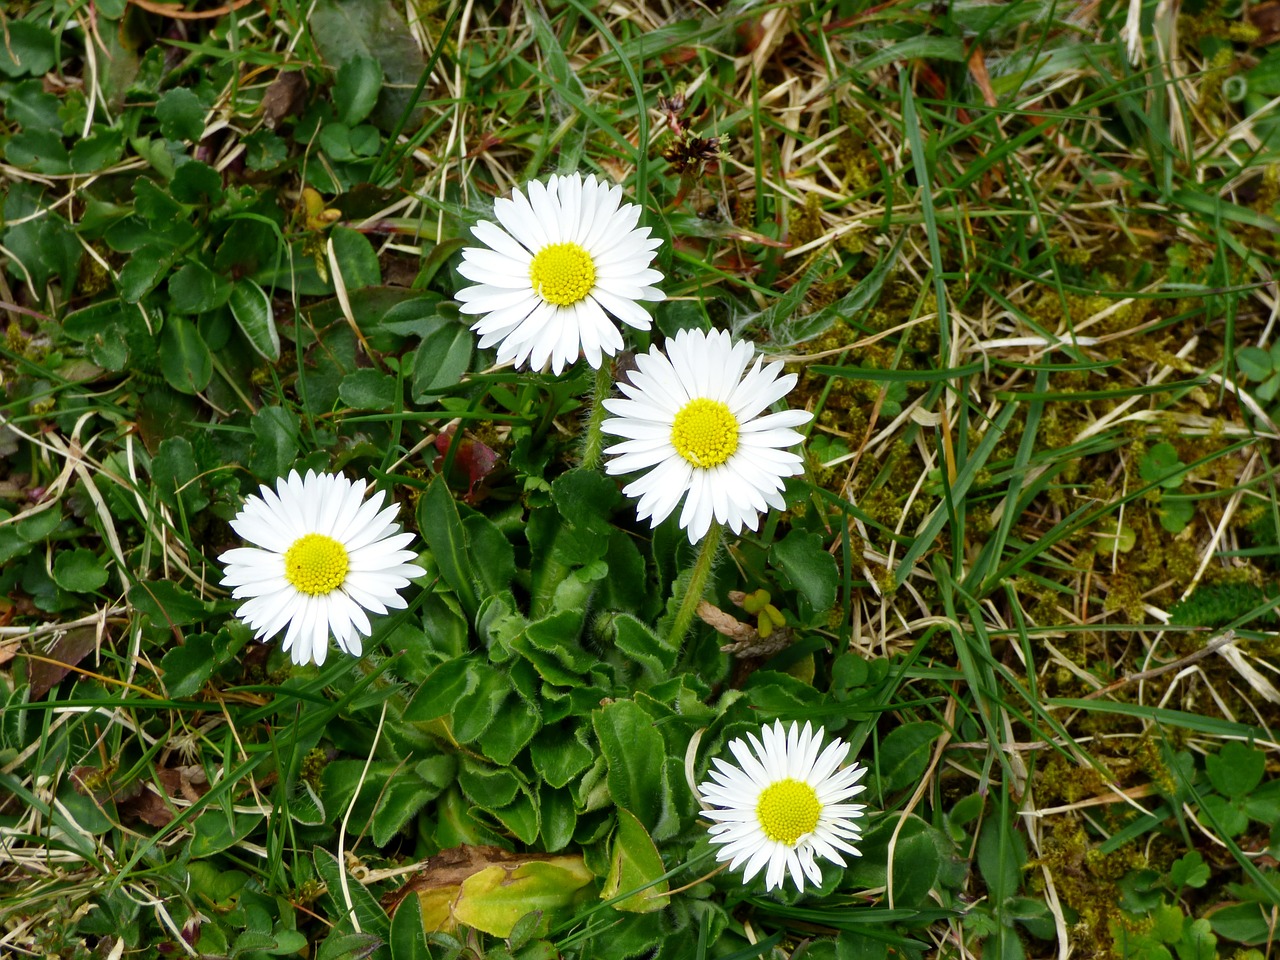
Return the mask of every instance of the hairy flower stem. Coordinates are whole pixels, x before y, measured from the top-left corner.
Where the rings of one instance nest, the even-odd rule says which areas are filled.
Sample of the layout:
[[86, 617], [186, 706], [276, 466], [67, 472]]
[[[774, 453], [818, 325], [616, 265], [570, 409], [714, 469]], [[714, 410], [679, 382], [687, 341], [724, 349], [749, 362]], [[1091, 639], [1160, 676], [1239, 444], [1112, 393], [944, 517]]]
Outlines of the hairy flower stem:
[[704, 540], [685, 592], [677, 612], [668, 640], [668, 646], [676, 647], [681, 643], [693, 620], [721, 541], [723, 528], [719, 522], [713, 520]]
[[611, 364], [609, 358], [605, 357], [596, 373], [587, 430], [582, 452], [581, 467], [592, 471], [600, 466], [603, 448], [603, 436], [601, 427], [607, 412], [602, 402], [611, 395], [613, 384], [610, 368]]

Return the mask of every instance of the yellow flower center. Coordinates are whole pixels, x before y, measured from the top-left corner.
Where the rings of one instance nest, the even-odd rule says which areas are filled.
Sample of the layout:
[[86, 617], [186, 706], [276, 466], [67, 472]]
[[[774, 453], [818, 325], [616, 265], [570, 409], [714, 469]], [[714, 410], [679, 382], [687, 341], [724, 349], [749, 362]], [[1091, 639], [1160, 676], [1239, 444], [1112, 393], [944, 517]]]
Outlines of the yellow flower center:
[[672, 445], [683, 458], [695, 467], [710, 468], [726, 462], [738, 448], [739, 424], [727, 405], [719, 401], [698, 397], [682, 407], [675, 416], [670, 437]]
[[300, 592], [311, 595], [327, 594], [339, 587], [345, 580], [349, 567], [349, 558], [345, 547], [335, 539], [322, 534], [312, 533], [303, 536], [294, 542], [284, 554], [286, 580]]
[[769, 839], [793, 846], [803, 836], [813, 831], [817, 826], [822, 806], [814, 789], [809, 784], [788, 778], [773, 783], [761, 793], [756, 810], [757, 817], [762, 831]]
[[596, 277], [595, 266], [590, 254], [580, 245], [570, 242], [547, 245], [535, 255], [529, 267], [530, 282], [535, 293], [547, 302], [561, 306], [571, 305], [585, 298], [595, 285]]

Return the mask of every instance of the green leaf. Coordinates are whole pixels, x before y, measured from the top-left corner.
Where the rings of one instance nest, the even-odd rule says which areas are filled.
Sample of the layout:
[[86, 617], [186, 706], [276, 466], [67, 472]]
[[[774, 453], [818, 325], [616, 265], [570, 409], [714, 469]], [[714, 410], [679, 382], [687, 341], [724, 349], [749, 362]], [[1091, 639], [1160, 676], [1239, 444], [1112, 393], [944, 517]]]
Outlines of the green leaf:
[[1270, 403], [1280, 392], [1280, 371], [1273, 374], [1265, 380], [1258, 384], [1254, 391], [1257, 398], [1265, 403]]
[[611, 532], [610, 520], [613, 514], [623, 503], [623, 498], [616, 483], [596, 470], [579, 469], [568, 470], [556, 478], [552, 485], [552, 496], [562, 517], [572, 525], [585, 527], [595, 533], [606, 535]]
[[511, 768], [496, 768], [464, 756], [458, 771], [458, 783], [470, 800], [487, 811], [493, 811], [511, 804], [521, 789], [521, 781]]
[[251, 428], [255, 439], [251, 451], [249, 466], [251, 471], [258, 479], [271, 483], [285, 474], [298, 455], [300, 423], [298, 417], [290, 410], [276, 406], [262, 408], [251, 418]]
[[186, 219], [188, 212], [184, 206], [176, 201], [168, 188], [160, 186], [151, 178], [140, 178], [132, 185], [135, 198], [135, 211], [147, 224], [152, 230], [166, 235], [173, 227], [176, 222]]
[[338, 70], [334, 90], [334, 100], [339, 121], [352, 127], [364, 120], [374, 108], [383, 84], [383, 73], [381, 65], [375, 57], [358, 55], [345, 62]]
[[415, 357], [412, 386], [412, 392], [415, 403], [423, 403], [429, 401], [434, 393], [456, 387], [465, 373], [469, 370], [475, 338], [468, 328], [460, 323], [441, 319], [438, 327], [425, 337], [417, 349]]
[[1274, 921], [1270, 918], [1262, 905], [1258, 903], [1245, 902], [1226, 907], [1212, 912], [1207, 915], [1212, 931], [1221, 938], [1248, 945], [1260, 944], [1270, 942], [1274, 935]]
[[411, 102], [412, 93], [424, 66], [423, 54], [402, 16], [390, 0], [317, 0], [310, 12], [309, 25], [316, 48], [329, 65], [339, 66], [359, 57], [374, 59], [380, 64], [383, 82], [370, 118], [381, 129], [390, 130], [405, 113], [409, 112], [409, 130], [420, 121], [424, 108]]
[[267, 360], [273, 362], [279, 359], [281, 351], [280, 338], [276, 327], [271, 300], [261, 286], [251, 279], [243, 278], [233, 284], [229, 298], [229, 305], [238, 326], [258, 354]]
[[198, 816], [193, 825], [193, 836], [189, 843], [189, 854], [194, 859], [203, 859], [230, 848], [245, 838], [261, 824], [263, 817], [258, 814], [232, 814], [219, 809], [210, 809]]
[[215, 206], [223, 201], [222, 177], [214, 168], [203, 162], [192, 160], [178, 168], [170, 182], [169, 186], [175, 200], [188, 204], [207, 204]]
[[1275, 824], [1280, 823], [1280, 780], [1272, 779], [1251, 792], [1245, 800], [1245, 810], [1249, 817], [1264, 824]]
[[205, 107], [196, 94], [187, 88], [175, 88], [164, 93], [160, 98], [155, 109], [155, 114], [160, 123], [162, 133], [167, 139], [198, 141], [203, 135]]
[[662, 736], [655, 729], [653, 719], [632, 700], [617, 700], [592, 713], [592, 723], [607, 764], [607, 780], [611, 796], [617, 806], [633, 813], [648, 830], [657, 824], [661, 803], [661, 783], [656, 773], [662, 768], [665, 752]]
[[601, 899], [610, 899], [633, 890], [638, 892], [613, 904], [614, 909], [632, 913], [647, 913], [662, 909], [670, 903], [668, 880], [657, 880], [667, 871], [658, 850], [643, 826], [635, 816], [623, 808], [616, 812], [618, 824], [611, 847], [609, 871], [602, 886]]
[[147, 244], [135, 251], [120, 272], [118, 282], [119, 291], [126, 302], [136, 303], [157, 286], [164, 275], [169, 271], [177, 257], [177, 251], [170, 245]]
[[1245, 798], [1261, 783], [1265, 772], [1265, 754], [1236, 741], [1228, 741], [1217, 754], [1211, 754], [1205, 757], [1206, 773], [1215, 790], [1227, 797], [1236, 798]]
[[1157, 511], [1162, 528], [1171, 533], [1176, 534], [1181, 532], [1194, 517], [1195, 513], [1195, 502], [1189, 498], [1175, 495], [1166, 495], [1161, 501]]
[[98, 555], [87, 549], [79, 548], [73, 551], [59, 551], [53, 565], [53, 579], [58, 586], [67, 591], [78, 593], [87, 593], [96, 591], [106, 583], [108, 578], [108, 571], [104, 562]]
[[1016, 894], [1021, 883], [1022, 868], [1027, 858], [1025, 842], [1021, 836], [1011, 825], [1002, 824], [995, 819], [989, 819], [984, 823], [978, 839], [977, 859], [980, 873], [987, 886], [992, 904], [998, 909], [1008, 899]]
[[15, 166], [35, 172], [53, 175], [63, 175], [71, 172], [70, 157], [59, 133], [52, 129], [28, 127], [12, 135], [5, 145], [6, 160]]
[[540, 831], [540, 813], [535, 796], [523, 788], [511, 804], [490, 811], [513, 836], [526, 845], [532, 844], [536, 841]]
[[1238, 369], [1250, 379], [1256, 381], [1261, 381], [1270, 375], [1273, 371], [1272, 357], [1268, 351], [1252, 346], [1248, 346], [1238, 349], [1235, 355], [1235, 359]]
[[337, 915], [347, 917], [348, 911], [343, 891], [350, 896], [352, 907], [363, 931], [373, 935], [385, 942], [390, 932], [390, 921], [374, 896], [363, 884], [349, 877], [343, 878], [345, 869], [331, 852], [316, 846], [313, 850], [313, 860], [317, 873], [327, 886], [329, 895], [338, 909]]
[[484, 755], [498, 764], [504, 766], [511, 764], [515, 758], [532, 739], [541, 726], [540, 716], [534, 706], [516, 696], [502, 708], [500, 722], [490, 725], [479, 738], [479, 746]]
[[212, 676], [218, 665], [214, 655], [215, 650], [213, 634], [186, 634], [184, 645], [172, 647], [161, 660], [164, 690], [170, 698], [181, 698], [191, 696], [201, 689]]
[[894, 902], [897, 907], [920, 907], [930, 902], [929, 897], [930, 892], [938, 882], [942, 867], [942, 856], [940, 852], [940, 835], [922, 820], [912, 817], [899, 834], [893, 849], [894, 874], [893, 879]]
[[880, 744], [878, 770], [882, 790], [887, 793], [918, 783], [928, 765], [933, 741], [942, 733], [941, 726], [928, 720], [896, 726]]
[[1217, 939], [1212, 932], [1210, 921], [1201, 917], [1185, 924], [1181, 937], [1174, 946], [1179, 960], [1215, 960]]
[[770, 553], [772, 563], [782, 571], [805, 599], [815, 613], [825, 612], [834, 605], [839, 578], [837, 566], [834, 559], [823, 547], [822, 538], [817, 534], [794, 530], [783, 539], [772, 546]]
[[167, 287], [169, 294], [171, 308], [178, 313], [193, 314], [208, 312], [224, 304], [230, 295], [231, 287], [224, 278], [214, 273], [202, 263], [190, 260], [169, 278]]
[[1139, 462], [1139, 475], [1145, 483], [1153, 483], [1159, 481], [1162, 486], [1168, 489], [1176, 489], [1181, 486], [1185, 473], [1177, 473], [1173, 476], [1166, 476], [1172, 472], [1186, 468], [1181, 462], [1174, 447], [1166, 442], [1161, 442], [1147, 450]]
[[176, 508], [181, 500], [186, 517], [192, 517], [210, 502], [197, 480], [200, 471], [191, 442], [185, 436], [173, 436], [161, 441], [151, 465], [151, 474], [157, 493], [168, 506]]
[[467, 657], [442, 662], [418, 689], [404, 709], [404, 720], [415, 722], [427, 722], [437, 718], [450, 715], [459, 699], [478, 686], [481, 665], [475, 660]]
[[1163, 903], [1151, 910], [1151, 917], [1153, 924], [1149, 934], [1163, 943], [1176, 943], [1182, 936], [1186, 917], [1179, 905]]
[[1186, 886], [1198, 889], [1203, 887], [1207, 882], [1210, 876], [1210, 869], [1198, 851], [1192, 851], [1175, 860], [1170, 868], [1169, 879], [1172, 886], [1176, 889]]
[[[346, 924], [338, 924], [333, 927], [314, 954], [314, 960], [367, 960], [376, 955], [383, 942], [382, 938], [368, 932], [352, 933]], [[209, 929], [207, 923], [202, 929]]]
[[32, 76], [39, 77], [51, 71], [57, 65], [54, 34], [46, 28], [30, 21], [12, 19], [5, 22], [3, 41], [0, 45], [0, 72], [10, 77]]
[[550, 786], [557, 789], [566, 786], [581, 773], [591, 766], [595, 758], [593, 751], [579, 739], [575, 733], [559, 728], [545, 728], [534, 737], [530, 749], [530, 754], [534, 769], [538, 776]]
[[151, 617], [153, 623], [162, 626], [181, 626], [203, 620], [212, 613], [213, 605], [197, 598], [183, 588], [168, 580], [136, 583], [128, 592], [128, 602], [137, 611]]
[[420, 900], [416, 893], [412, 893], [400, 903], [391, 920], [389, 942], [391, 960], [432, 960], [432, 953], [426, 941]]
[[23, 540], [33, 544], [42, 542], [51, 535], [61, 522], [61, 512], [55, 505], [52, 509], [46, 509], [31, 515], [19, 521], [14, 525], [18, 534]]
[[470, 743], [478, 738], [501, 716], [504, 723], [506, 719], [499, 708], [512, 692], [511, 682], [506, 675], [485, 662], [473, 662], [474, 684], [460, 696], [453, 709], [452, 718], [452, 729], [454, 737], [461, 743]]
[[612, 618], [616, 646], [619, 651], [643, 667], [648, 678], [655, 682], [670, 676], [670, 671], [674, 668], [679, 652], [679, 646], [670, 644], [666, 637], [660, 636], [640, 620], [627, 614], [618, 614]]
[[474, 618], [477, 607], [477, 599], [470, 573], [469, 549], [465, 530], [461, 522], [456, 504], [442, 477], [437, 475], [428, 486], [427, 493], [420, 498], [418, 510], [418, 524], [423, 538], [433, 555], [442, 577], [457, 595], [464, 609]]
[[1210, 794], [1202, 797], [1201, 805], [1202, 811], [1208, 815], [1225, 835], [1233, 837], [1243, 834], [1248, 826], [1248, 817], [1244, 809], [1243, 801], [1239, 798], [1226, 798]]
[[122, 130], [97, 127], [89, 137], [75, 141], [70, 151], [70, 165], [73, 172], [84, 174], [98, 172], [117, 162], [123, 154], [124, 135]]
[[259, 129], [243, 139], [243, 143], [246, 149], [247, 166], [252, 170], [260, 172], [274, 170], [288, 159], [288, 146], [282, 138], [265, 129]]
[[540, 791], [541, 835], [544, 847], [549, 853], [565, 849], [572, 842], [578, 819], [572, 795], [569, 791], [552, 789], [544, 783]]
[[177, 391], [189, 394], [197, 393], [207, 386], [212, 376], [212, 355], [195, 325], [182, 316], [172, 315], [167, 320], [161, 334], [160, 368], [167, 382]]
[[459, 922], [494, 936], [508, 937], [519, 920], [535, 910], [542, 911], [543, 917], [538, 926], [539, 935], [545, 934], [552, 914], [570, 907], [581, 898], [581, 892], [595, 879], [579, 857], [560, 856], [553, 859], [529, 861], [510, 867], [499, 865], [488, 866], [471, 875], [464, 881], [453, 905], [453, 914]]
[[330, 237], [334, 247], [334, 252], [345, 286], [349, 292], [366, 287], [381, 285], [382, 279], [377, 254], [369, 240], [362, 234], [348, 227], [335, 227], [331, 232]]
[[361, 369], [345, 376], [339, 387], [339, 396], [348, 406], [358, 409], [378, 410], [388, 412], [395, 406], [397, 387], [397, 382], [395, 376], [371, 369]]
[[390, 779], [382, 792], [370, 824], [374, 843], [377, 847], [383, 847], [412, 820], [427, 803], [440, 793], [439, 789], [424, 783], [418, 777], [402, 774]]

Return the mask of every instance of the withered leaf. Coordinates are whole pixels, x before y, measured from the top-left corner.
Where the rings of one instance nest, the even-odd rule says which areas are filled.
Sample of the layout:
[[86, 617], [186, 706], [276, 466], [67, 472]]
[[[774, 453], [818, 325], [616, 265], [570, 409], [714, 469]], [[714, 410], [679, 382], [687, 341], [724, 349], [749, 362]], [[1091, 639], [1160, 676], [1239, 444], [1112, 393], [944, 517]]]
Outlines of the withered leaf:
[[265, 126], [273, 130], [285, 118], [302, 112], [305, 106], [308, 87], [305, 77], [301, 71], [282, 71], [269, 86], [263, 97], [262, 106]]
[[52, 687], [61, 682], [76, 665], [96, 647], [97, 632], [94, 627], [84, 626], [70, 629], [58, 639], [47, 653], [38, 654], [42, 659], [32, 658], [29, 662], [29, 676], [31, 687], [30, 699], [34, 701], [42, 698]]

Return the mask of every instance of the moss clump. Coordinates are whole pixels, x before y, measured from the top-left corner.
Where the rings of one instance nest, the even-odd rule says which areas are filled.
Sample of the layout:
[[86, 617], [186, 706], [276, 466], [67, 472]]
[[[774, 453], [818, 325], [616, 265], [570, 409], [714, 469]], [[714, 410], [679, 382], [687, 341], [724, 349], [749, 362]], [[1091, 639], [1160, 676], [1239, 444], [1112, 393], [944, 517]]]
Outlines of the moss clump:
[[1113, 949], [1110, 924], [1124, 920], [1119, 908], [1120, 894], [1117, 882], [1127, 871], [1147, 865], [1144, 856], [1131, 843], [1107, 855], [1092, 846], [1082, 825], [1073, 818], [1064, 818], [1053, 825], [1052, 835], [1045, 840], [1043, 856], [1031, 864], [1048, 869], [1061, 899], [1076, 911], [1079, 918], [1072, 932], [1072, 941], [1097, 944], [1099, 955], [1108, 955]]
[[799, 245], [803, 245], [819, 238], [825, 233], [821, 218], [822, 209], [821, 204], [821, 198], [815, 193], [808, 193], [805, 198], [803, 206], [793, 209], [790, 220], [790, 231], [793, 242]]
[[[1262, 586], [1250, 583], [1217, 583], [1200, 586], [1185, 600], [1179, 601], [1170, 607], [1170, 624], [1183, 626], [1220, 627], [1235, 620], [1280, 595], [1280, 586], [1273, 584]], [[1274, 608], [1251, 622], [1248, 626], [1273, 628], [1280, 623]]]

